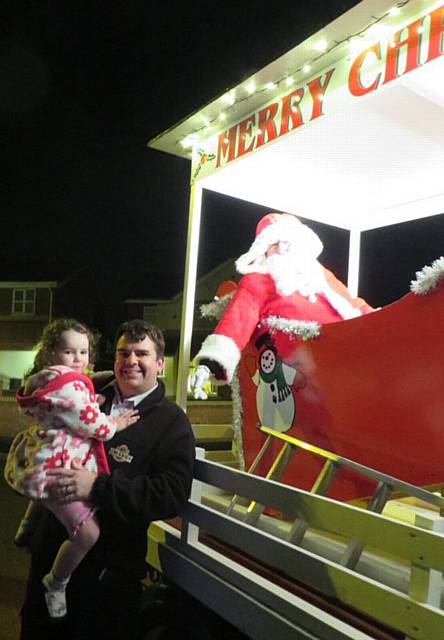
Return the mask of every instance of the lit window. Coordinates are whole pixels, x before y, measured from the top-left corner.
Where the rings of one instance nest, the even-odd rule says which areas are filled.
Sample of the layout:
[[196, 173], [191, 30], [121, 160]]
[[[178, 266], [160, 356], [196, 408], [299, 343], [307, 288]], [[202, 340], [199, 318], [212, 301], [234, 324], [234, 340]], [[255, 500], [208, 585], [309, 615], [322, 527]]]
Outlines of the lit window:
[[13, 289], [12, 313], [16, 314], [35, 315], [35, 308], [36, 290], [28, 288], [26, 289]]

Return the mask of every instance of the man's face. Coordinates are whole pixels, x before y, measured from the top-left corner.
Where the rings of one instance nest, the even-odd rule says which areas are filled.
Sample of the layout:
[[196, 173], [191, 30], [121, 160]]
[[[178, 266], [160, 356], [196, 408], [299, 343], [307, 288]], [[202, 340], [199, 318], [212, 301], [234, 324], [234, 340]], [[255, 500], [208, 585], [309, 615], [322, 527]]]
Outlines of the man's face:
[[118, 340], [116, 351], [116, 356], [114, 368], [116, 379], [122, 396], [126, 398], [141, 394], [149, 390], [156, 384], [158, 373], [162, 370], [164, 363], [164, 358], [157, 358], [155, 343], [147, 336], [142, 340], [135, 342], [130, 341], [124, 334]]
[[289, 252], [290, 246], [290, 241], [280, 240], [279, 241], [268, 247], [266, 253], [266, 257], [269, 257], [273, 255], [284, 255]]

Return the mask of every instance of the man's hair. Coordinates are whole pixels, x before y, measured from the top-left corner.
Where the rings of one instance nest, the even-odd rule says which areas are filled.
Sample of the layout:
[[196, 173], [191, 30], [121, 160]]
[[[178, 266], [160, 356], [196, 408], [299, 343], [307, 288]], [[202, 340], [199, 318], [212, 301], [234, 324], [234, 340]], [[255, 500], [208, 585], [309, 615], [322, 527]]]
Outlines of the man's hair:
[[165, 340], [162, 332], [158, 327], [153, 324], [140, 319], [134, 319], [123, 323], [119, 327], [116, 334], [115, 343], [116, 345], [121, 336], [123, 335], [135, 343], [143, 340], [147, 337], [151, 339], [155, 345], [157, 358], [161, 358], [164, 357], [165, 347]]

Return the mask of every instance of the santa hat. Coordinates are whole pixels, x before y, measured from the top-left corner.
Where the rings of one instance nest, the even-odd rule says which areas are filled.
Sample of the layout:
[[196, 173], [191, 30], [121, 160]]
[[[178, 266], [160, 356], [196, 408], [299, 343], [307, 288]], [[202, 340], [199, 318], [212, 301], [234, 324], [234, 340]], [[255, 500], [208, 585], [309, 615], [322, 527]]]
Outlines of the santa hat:
[[242, 274], [255, 273], [267, 273], [267, 267], [265, 261], [267, 249], [281, 240], [292, 244], [297, 247], [297, 269], [300, 275], [296, 274], [289, 289], [283, 282], [276, 282], [277, 290], [284, 295], [290, 295], [293, 291], [297, 291], [314, 303], [316, 302], [316, 294], [323, 293], [331, 305], [340, 315], [344, 319], [349, 319], [361, 315], [360, 311], [354, 307], [345, 297], [330, 287], [326, 279], [322, 266], [317, 260], [323, 248], [323, 244], [317, 234], [307, 226], [299, 221], [294, 215], [282, 213], [269, 213], [260, 220], [256, 229], [256, 237], [248, 252], [242, 255], [236, 262], [237, 271]]
[[260, 220], [256, 228], [256, 237], [248, 252], [239, 257], [236, 263], [237, 271], [242, 274], [260, 271], [260, 266], [269, 247], [281, 240], [297, 245], [301, 261], [309, 263], [315, 261], [322, 251], [323, 245], [316, 233], [297, 219], [294, 215], [282, 213], [269, 213]]

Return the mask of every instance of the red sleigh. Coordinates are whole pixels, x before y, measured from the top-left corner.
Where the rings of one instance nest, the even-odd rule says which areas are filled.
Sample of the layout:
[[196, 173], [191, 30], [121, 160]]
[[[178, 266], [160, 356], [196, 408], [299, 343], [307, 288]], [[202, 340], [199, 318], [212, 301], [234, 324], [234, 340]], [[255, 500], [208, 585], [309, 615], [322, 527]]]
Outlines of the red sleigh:
[[[426, 295], [410, 293], [398, 301], [369, 315], [323, 326], [318, 337], [306, 341], [296, 337], [294, 354], [299, 374], [292, 388], [296, 408], [294, 421], [286, 434], [410, 483], [425, 488], [444, 483], [444, 283], [435, 281]], [[248, 470], [264, 443], [266, 435], [258, 429], [259, 421], [256, 400], [257, 387], [254, 381], [252, 362], [258, 358], [258, 349], [250, 343], [242, 354], [239, 371], [242, 418], [242, 443], [245, 465]], [[304, 489], [311, 489], [324, 462], [309, 452], [298, 451], [285, 470], [282, 481]], [[330, 497], [346, 500], [371, 495], [375, 485], [349, 471], [340, 471], [329, 492]], [[276, 439], [254, 472], [266, 475], [282, 446], [282, 442]], [[234, 423], [239, 422], [239, 416], [234, 416]]]

